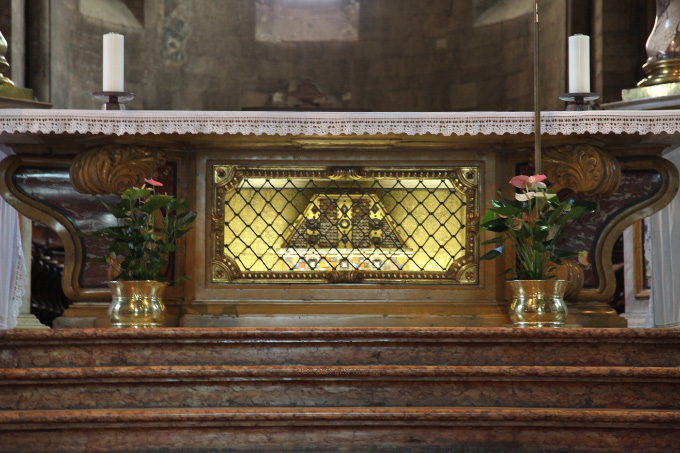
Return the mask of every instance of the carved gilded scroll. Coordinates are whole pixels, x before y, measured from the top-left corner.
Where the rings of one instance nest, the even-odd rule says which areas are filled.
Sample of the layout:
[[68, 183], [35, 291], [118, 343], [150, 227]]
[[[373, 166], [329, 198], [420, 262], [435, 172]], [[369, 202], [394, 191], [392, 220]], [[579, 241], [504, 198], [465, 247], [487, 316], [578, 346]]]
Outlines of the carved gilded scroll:
[[144, 178], [155, 178], [159, 168], [165, 164], [163, 152], [147, 147], [113, 144], [94, 148], [76, 156], [70, 170], [70, 178], [72, 184], [78, 192], [86, 194], [118, 194], [130, 187], [140, 187], [144, 182]]
[[[212, 283], [272, 281], [331, 283], [391, 282], [476, 284], [479, 280], [478, 253], [478, 236], [480, 181], [478, 167], [406, 169], [343, 167], [319, 168], [252, 168], [213, 164], [210, 171], [212, 175], [211, 255], [210, 278]], [[401, 202], [390, 198], [390, 190], [397, 190], [401, 196], [420, 197], [411, 207], [425, 217], [445, 219], [429, 225], [421, 224], [411, 232], [392, 217], [393, 211], [408, 223], [419, 222]], [[450, 257], [432, 251], [435, 236], [449, 238], [449, 247], [458, 247]], [[455, 213], [446, 211], [441, 203], [457, 193]], [[245, 256], [252, 256], [253, 267], [247, 268]], [[297, 194], [291, 188], [292, 180], [300, 184]], [[424, 247], [429, 247], [430, 260], [424, 259]], [[269, 254], [252, 251], [259, 247]], [[392, 204], [387, 209], [383, 203]]]
[[551, 184], [551, 189], [557, 192], [563, 189], [569, 189], [578, 193], [588, 193], [598, 195], [607, 195], [616, 191], [621, 178], [621, 169], [617, 159], [601, 149], [591, 145], [567, 145], [545, 149], [542, 154], [543, 168]]
[[81, 286], [79, 277], [83, 269], [86, 252], [84, 248], [82, 238], [76, 236], [77, 227], [74, 223], [73, 216], [56, 204], [47, 202], [36, 195], [31, 195], [21, 184], [21, 178], [13, 178], [16, 174], [27, 168], [38, 169], [42, 171], [46, 169], [58, 170], [59, 174], [66, 175], [72, 161], [66, 158], [47, 158], [34, 156], [14, 155], [3, 160], [0, 164], [0, 195], [21, 214], [44, 225], [57, 232], [63, 244], [65, 253], [64, 269], [61, 282], [63, 291], [69, 299], [77, 301], [110, 301], [110, 292], [107, 288]]
[[612, 253], [615, 243], [624, 230], [639, 220], [659, 211], [669, 203], [678, 191], [678, 170], [669, 160], [656, 156], [649, 156], [645, 157], [638, 157], [622, 158], [620, 161], [623, 172], [650, 171], [659, 174], [659, 182], [652, 194], [615, 212], [613, 216], [606, 219], [605, 223], [599, 228], [599, 236], [594, 248], [594, 255], [591, 261], [596, 270], [599, 277], [597, 288], [585, 288], [578, 293], [574, 300], [579, 301], [591, 301], [608, 300], [614, 295], [616, 288], [616, 280], [612, 265]]
[[562, 265], [558, 266], [557, 271], [557, 278], [563, 280], [567, 280], [567, 286], [565, 292], [565, 299], [569, 301], [574, 300], [583, 288], [584, 284], [584, 276], [583, 267], [577, 262], [570, 260], [564, 260]]

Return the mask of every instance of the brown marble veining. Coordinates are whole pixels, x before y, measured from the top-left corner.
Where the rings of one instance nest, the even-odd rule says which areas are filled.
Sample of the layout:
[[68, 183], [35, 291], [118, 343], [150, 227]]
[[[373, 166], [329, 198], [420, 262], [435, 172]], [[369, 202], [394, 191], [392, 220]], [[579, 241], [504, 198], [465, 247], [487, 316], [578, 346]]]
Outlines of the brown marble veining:
[[259, 336], [262, 341], [298, 338], [328, 338], [337, 339], [360, 338], [434, 338], [501, 339], [510, 341], [536, 339], [569, 339], [580, 342], [592, 339], [617, 339], [621, 341], [666, 339], [680, 342], [680, 332], [675, 329], [656, 329], [572, 328], [554, 329], [499, 327], [397, 327], [335, 327], [315, 328], [311, 327], [289, 328], [185, 328], [178, 327], [155, 329], [102, 329], [26, 330], [19, 329], [0, 331], [0, 341], [14, 340], [28, 342], [55, 339], [62, 341], [89, 341], [109, 339], [141, 339], [145, 341], [167, 339], [193, 339], [199, 341], [208, 341], [214, 339], [247, 339], [256, 340]]
[[494, 367], [368, 366], [204, 367], [47, 368], [0, 370], [0, 410], [56, 410], [61, 409], [211, 407], [326, 406], [336, 407], [351, 406], [507, 407], [531, 407], [624, 408], [680, 410], [680, 368], [644, 367]]
[[[680, 432], [680, 414], [660, 411], [541, 409], [519, 408], [394, 408], [305, 408], [130, 410], [59, 411], [20, 411], [10, 414], [0, 414], [0, 452], [91, 452], [96, 451], [121, 452], [180, 451], [184, 452], [225, 451], [481, 451], [487, 452], [538, 451], [583, 452], [587, 451], [674, 452]], [[50, 430], [49, 435], [25, 435], [36, 429]]]
[[646, 329], [525, 329], [503, 328], [196, 328], [169, 328], [150, 330], [102, 329], [72, 329], [41, 331], [8, 331], [0, 333], [0, 368], [75, 366], [196, 365], [440, 365], [496, 365], [663, 366], [680, 366], [680, 332], [676, 330]]
[[39, 331], [8, 331], [0, 333], [0, 452], [208, 452], [231, 451], [534, 451], [673, 452], [680, 438], [680, 332], [673, 330], [593, 329], [431, 328], [274, 328], [204, 329], [172, 328], [141, 331], [106, 329]]

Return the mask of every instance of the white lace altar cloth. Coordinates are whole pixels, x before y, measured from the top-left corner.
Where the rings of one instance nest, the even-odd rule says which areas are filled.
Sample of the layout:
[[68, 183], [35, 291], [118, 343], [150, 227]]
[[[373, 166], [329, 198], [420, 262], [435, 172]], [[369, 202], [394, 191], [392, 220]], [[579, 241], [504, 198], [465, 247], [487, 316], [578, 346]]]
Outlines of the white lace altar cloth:
[[[0, 133], [86, 133], [112, 135], [137, 134], [174, 134], [334, 135], [393, 134], [421, 135], [428, 134], [455, 135], [532, 134], [534, 129], [534, 116], [532, 112], [372, 113], [328, 112], [274, 112], [156, 111], [40, 110], [0, 109]], [[607, 134], [672, 134], [680, 132], [680, 114], [676, 111], [611, 111], [561, 112], [542, 112], [541, 132], [548, 135], [596, 133]]]
[[[21, 243], [19, 218], [17, 211], [8, 204], [0, 196], [0, 255], [2, 259], [0, 263], [0, 330], [16, 328], [19, 314], [28, 283], [24, 258]], [[6, 156], [8, 150], [0, 145], [0, 161]]]

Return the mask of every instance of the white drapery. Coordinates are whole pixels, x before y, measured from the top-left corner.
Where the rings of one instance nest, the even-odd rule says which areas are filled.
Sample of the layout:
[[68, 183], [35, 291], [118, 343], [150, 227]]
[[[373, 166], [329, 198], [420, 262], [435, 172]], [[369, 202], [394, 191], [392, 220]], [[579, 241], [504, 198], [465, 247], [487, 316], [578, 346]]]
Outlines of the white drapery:
[[[22, 249], [20, 231], [19, 214], [0, 196], [0, 329], [11, 329], [16, 327], [23, 298], [26, 292], [27, 280], [25, 261]], [[0, 161], [12, 152], [9, 148], [0, 145]]]
[[[645, 327], [671, 328], [680, 328], [680, 261], [677, 257], [680, 253], [680, 196], [676, 196], [671, 203], [662, 210], [649, 218], [649, 233], [651, 265], [652, 271], [649, 310], [645, 323]], [[680, 147], [675, 147], [663, 156], [680, 168]]]

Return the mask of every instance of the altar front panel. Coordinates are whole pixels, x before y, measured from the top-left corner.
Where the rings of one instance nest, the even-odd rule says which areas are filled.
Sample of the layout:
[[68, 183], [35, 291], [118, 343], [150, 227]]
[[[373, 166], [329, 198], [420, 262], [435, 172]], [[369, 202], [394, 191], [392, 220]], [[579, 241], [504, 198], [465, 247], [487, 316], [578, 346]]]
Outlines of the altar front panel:
[[[180, 196], [188, 198], [199, 217], [192, 231], [181, 243], [168, 276], [186, 274], [191, 280], [174, 283], [167, 294], [171, 325], [207, 326], [212, 325], [502, 325], [508, 322], [503, 280], [497, 274], [508, 266], [503, 260], [479, 262], [480, 243], [492, 235], [477, 233], [479, 218], [499, 190], [507, 197], [514, 195], [507, 181], [517, 173], [532, 173], [533, 142], [531, 116], [525, 113], [425, 114], [313, 114], [214, 112], [131, 112], [111, 115], [95, 112], [68, 111], [45, 114], [13, 112], [0, 120], [1, 140], [19, 154], [2, 163], [1, 194], [21, 212], [56, 229], [69, 248], [64, 284], [74, 302], [63, 318], [62, 325], [105, 325], [105, 311], [110, 296], [104, 282], [92, 281], [95, 249], [75, 231], [88, 232], [107, 219], [98, 218], [96, 197], [113, 197], [119, 187], [170, 171], [164, 183]], [[544, 167], [552, 186], [564, 194], [596, 199], [602, 204], [597, 216], [574, 223], [569, 246], [589, 248], [592, 265], [584, 275], [578, 266], [567, 267], [562, 275], [569, 280], [570, 321], [588, 326], [619, 326], [622, 321], [606, 302], [615, 289], [610, 253], [614, 242], [626, 226], [666, 205], [677, 189], [677, 169], [656, 155], [680, 132], [680, 119], [668, 113], [634, 115], [608, 112], [563, 113], [547, 111], [543, 141]], [[46, 193], [38, 174], [41, 168], [57, 168], [63, 183], [69, 171], [72, 190], [62, 184], [63, 195]], [[69, 200], [87, 200], [87, 209], [59, 205]]]
[[[496, 181], [495, 152], [478, 152], [474, 160], [461, 150], [421, 148], [417, 151], [370, 146], [372, 141], [367, 139], [362, 147], [329, 150], [322, 145], [296, 150], [294, 160], [285, 162], [291, 151], [276, 148], [202, 151], [195, 153], [196, 172], [203, 184], [196, 184], [196, 205], [206, 214], [196, 232], [196, 259], [206, 265], [192, 267], [197, 273], [193, 283], [194, 300], [186, 317], [196, 316], [225, 316], [250, 315], [356, 315], [379, 316], [390, 313], [411, 316], [424, 312], [450, 313], [452, 300], [474, 304], [489, 304], [488, 310], [503, 314], [496, 301], [497, 283], [494, 274], [501, 263], [479, 262], [479, 201], [485, 192], [499, 189], [494, 182], [485, 188], [482, 181]], [[346, 212], [355, 217], [364, 204], [368, 215], [363, 219], [350, 217], [349, 242], [343, 242], [342, 202], [353, 198], [355, 204]], [[333, 222], [323, 221], [324, 211], [327, 218], [329, 204], [339, 215]], [[317, 206], [322, 218], [317, 230], [312, 229], [315, 214], [311, 212]], [[217, 176], [216, 172], [228, 172], [233, 185]], [[258, 242], [269, 252], [261, 253], [251, 249]], [[370, 230], [371, 216], [383, 228]], [[257, 192], [255, 185], [267, 185], [267, 193]], [[243, 257], [255, 267], [245, 270]], [[276, 199], [282, 203], [278, 206], [266, 201]], [[245, 202], [254, 198], [260, 201], [254, 205]], [[386, 241], [376, 247], [372, 240]], [[312, 248], [308, 242], [310, 237], [316, 242]], [[481, 276], [490, 271], [491, 279]]]

